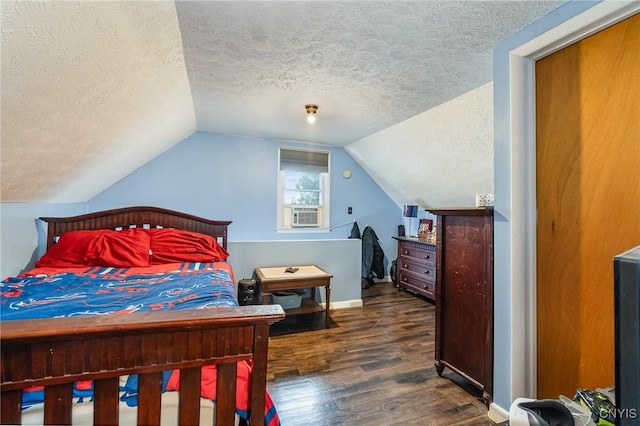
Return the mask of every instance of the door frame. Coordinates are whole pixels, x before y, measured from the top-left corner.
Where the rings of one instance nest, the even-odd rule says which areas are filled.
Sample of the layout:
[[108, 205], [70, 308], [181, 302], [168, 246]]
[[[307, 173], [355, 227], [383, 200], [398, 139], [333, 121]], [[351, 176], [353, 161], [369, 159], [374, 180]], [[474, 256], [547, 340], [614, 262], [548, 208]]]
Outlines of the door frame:
[[498, 45], [494, 51], [494, 97], [495, 243], [495, 290], [494, 315], [496, 326], [495, 332], [498, 339], [494, 356], [494, 403], [490, 408], [490, 415], [498, 420], [507, 415], [511, 402], [518, 397], [535, 397], [537, 392], [536, 325], [536, 229], [537, 208], [536, 203], [535, 62], [567, 46], [640, 12], [640, 2], [604, 1], [597, 3], [570, 1], [555, 11]]

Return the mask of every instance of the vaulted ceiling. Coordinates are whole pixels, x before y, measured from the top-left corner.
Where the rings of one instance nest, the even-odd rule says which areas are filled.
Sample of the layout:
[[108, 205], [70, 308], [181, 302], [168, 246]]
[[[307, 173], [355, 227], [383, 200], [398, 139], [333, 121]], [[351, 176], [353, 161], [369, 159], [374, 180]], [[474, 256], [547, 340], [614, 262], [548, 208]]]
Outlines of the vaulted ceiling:
[[[2, 1], [2, 59], [1, 202], [84, 202], [197, 130], [234, 135], [246, 135], [345, 146], [399, 123], [492, 81], [492, 50], [494, 45], [558, 6], [562, 1], [266, 2], [181, 1]], [[304, 104], [319, 104], [315, 126], [306, 124]]]

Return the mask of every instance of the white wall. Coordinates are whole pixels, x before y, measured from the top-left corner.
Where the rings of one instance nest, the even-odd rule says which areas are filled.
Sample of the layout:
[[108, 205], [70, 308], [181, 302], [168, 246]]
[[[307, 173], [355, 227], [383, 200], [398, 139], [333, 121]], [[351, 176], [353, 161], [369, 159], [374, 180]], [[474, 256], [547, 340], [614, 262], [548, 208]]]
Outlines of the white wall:
[[461, 207], [475, 206], [475, 193], [493, 193], [493, 114], [492, 83], [490, 82], [454, 99], [396, 125], [359, 140], [345, 147], [348, 152], [398, 205], [417, 204], [424, 208]]

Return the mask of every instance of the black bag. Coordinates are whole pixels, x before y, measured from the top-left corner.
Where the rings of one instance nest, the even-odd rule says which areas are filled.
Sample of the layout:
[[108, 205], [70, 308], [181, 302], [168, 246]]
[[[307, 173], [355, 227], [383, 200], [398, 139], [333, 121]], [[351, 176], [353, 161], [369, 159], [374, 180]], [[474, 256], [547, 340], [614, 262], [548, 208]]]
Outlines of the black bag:
[[372, 230], [374, 237], [374, 253], [372, 267], [372, 271], [378, 279], [383, 279], [385, 275], [384, 264], [384, 252], [374, 231]]
[[361, 234], [357, 222], [354, 221], [350, 235], [348, 238], [351, 239], [359, 239], [361, 238]]
[[379, 243], [378, 237], [375, 232], [370, 226], [366, 226], [362, 234], [362, 277], [367, 279], [373, 284], [372, 278], [375, 276], [379, 279], [383, 279], [385, 275], [384, 264], [384, 253]]

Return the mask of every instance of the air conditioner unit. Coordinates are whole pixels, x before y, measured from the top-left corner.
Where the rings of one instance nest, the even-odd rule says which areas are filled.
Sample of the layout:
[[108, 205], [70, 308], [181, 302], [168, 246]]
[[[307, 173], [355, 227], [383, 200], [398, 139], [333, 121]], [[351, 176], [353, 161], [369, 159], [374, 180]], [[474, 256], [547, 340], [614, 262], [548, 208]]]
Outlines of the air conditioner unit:
[[319, 219], [319, 211], [318, 207], [292, 207], [292, 227], [314, 227], [319, 225], [318, 221]]

